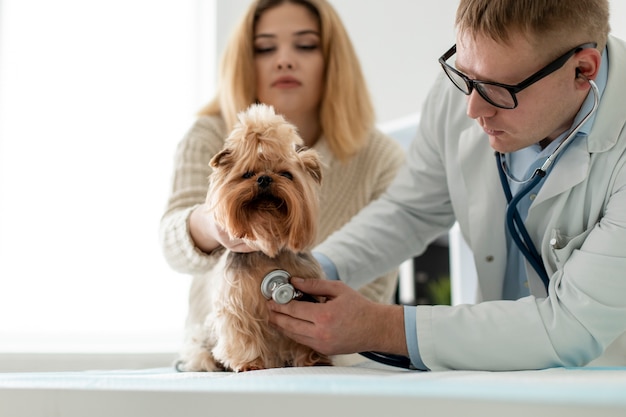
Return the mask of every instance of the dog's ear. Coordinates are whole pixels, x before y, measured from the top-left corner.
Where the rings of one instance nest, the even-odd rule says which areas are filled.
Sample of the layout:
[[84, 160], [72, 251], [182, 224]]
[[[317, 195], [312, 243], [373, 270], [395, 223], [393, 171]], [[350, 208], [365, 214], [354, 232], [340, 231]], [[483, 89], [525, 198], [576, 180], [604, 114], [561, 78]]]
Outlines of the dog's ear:
[[300, 157], [305, 169], [315, 180], [319, 184], [321, 184], [322, 178], [322, 169], [320, 160], [316, 151], [305, 147], [302, 147], [296, 150]]
[[232, 152], [228, 149], [223, 149], [223, 150], [216, 154], [211, 160], [209, 164], [212, 168], [217, 168], [221, 165], [223, 165], [227, 162], [227, 158], [231, 153]]

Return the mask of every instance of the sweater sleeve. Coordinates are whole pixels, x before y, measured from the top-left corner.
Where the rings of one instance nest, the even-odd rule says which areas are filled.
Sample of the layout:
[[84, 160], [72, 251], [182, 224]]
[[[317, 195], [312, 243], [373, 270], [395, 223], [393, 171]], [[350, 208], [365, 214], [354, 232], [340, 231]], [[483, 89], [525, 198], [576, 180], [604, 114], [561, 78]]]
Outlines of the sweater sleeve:
[[195, 246], [189, 231], [189, 217], [194, 208], [205, 201], [208, 188], [208, 177], [211, 171], [209, 164], [210, 160], [223, 146], [225, 135], [225, 128], [221, 118], [204, 116], [199, 118], [179, 144], [175, 153], [174, 168], [171, 191], [165, 212], [161, 219], [159, 233], [160, 244], [166, 260], [175, 271], [186, 274], [197, 275], [213, 268], [222, 252], [218, 250], [211, 254], [205, 253]]
[[[374, 128], [370, 134], [367, 144], [347, 162], [343, 163], [336, 160], [330, 152], [319, 144], [317, 148], [321, 152], [326, 164], [323, 184], [321, 230], [319, 242], [323, 241], [339, 229], [368, 204], [382, 195], [395, 176], [405, 157], [404, 152], [400, 144]], [[359, 282], [352, 286], [369, 299], [379, 302], [390, 302], [393, 298], [397, 287], [398, 271], [393, 267], [366, 282]]]

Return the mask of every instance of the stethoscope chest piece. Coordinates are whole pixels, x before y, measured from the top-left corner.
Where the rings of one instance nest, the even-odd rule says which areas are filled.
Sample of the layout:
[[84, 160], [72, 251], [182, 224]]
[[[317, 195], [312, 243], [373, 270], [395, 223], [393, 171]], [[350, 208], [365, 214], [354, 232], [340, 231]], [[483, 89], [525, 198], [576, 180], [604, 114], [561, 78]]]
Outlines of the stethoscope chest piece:
[[272, 299], [279, 304], [287, 304], [292, 300], [300, 297], [302, 294], [298, 291], [289, 283], [289, 279], [291, 276], [287, 271], [281, 270], [273, 270], [265, 276], [261, 284], [261, 292], [267, 300]]

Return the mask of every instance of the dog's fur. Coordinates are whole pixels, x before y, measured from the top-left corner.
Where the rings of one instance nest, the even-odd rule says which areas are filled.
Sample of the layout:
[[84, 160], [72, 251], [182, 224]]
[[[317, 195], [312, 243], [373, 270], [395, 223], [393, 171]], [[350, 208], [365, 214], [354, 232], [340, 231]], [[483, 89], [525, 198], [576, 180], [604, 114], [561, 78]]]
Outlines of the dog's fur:
[[282, 335], [269, 325], [267, 302], [260, 289], [263, 277], [272, 270], [282, 269], [297, 277], [317, 279], [324, 273], [309, 251], [315, 239], [318, 214], [318, 195], [321, 182], [321, 166], [317, 153], [302, 146], [302, 141], [295, 128], [269, 106], [258, 104], [239, 114], [239, 122], [226, 140], [223, 150], [213, 157], [209, 165], [213, 168], [207, 200], [217, 223], [225, 229], [231, 238], [241, 239], [259, 252], [245, 253], [228, 252], [200, 286], [201, 293], [191, 297], [190, 309], [207, 315], [203, 325], [188, 328], [178, 367], [185, 371], [204, 371], [227, 370], [240, 371], [289, 366], [331, 365], [329, 358]]

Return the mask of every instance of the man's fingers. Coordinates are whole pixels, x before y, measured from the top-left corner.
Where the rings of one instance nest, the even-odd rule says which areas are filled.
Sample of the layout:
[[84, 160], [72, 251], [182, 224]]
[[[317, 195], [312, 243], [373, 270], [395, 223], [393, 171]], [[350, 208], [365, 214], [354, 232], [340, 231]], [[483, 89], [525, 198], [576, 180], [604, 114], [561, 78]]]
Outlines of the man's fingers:
[[282, 333], [288, 337], [300, 343], [305, 344], [310, 343], [311, 336], [315, 327], [314, 323], [305, 319], [298, 318], [299, 316], [306, 315], [301, 308], [306, 309], [308, 302], [299, 302], [295, 301], [287, 304], [278, 304], [270, 300], [268, 303], [271, 311], [269, 319], [271, 324], [279, 328]]
[[323, 296], [327, 298], [334, 298], [338, 294], [339, 286], [342, 284], [338, 281], [334, 281], [322, 279], [305, 279], [298, 277], [293, 277], [289, 280], [293, 286], [299, 290], [310, 295]]
[[[270, 311], [286, 316], [296, 321], [301, 321], [311, 323], [310, 316], [311, 318], [313, 313], [311, 309], [316, 304], [306, 301], [299, 301], [295, 300], [285, 304], [279, 304], [272, 300], [268, 301]], [[285, 320], [281, 320], [282, 324]]]

